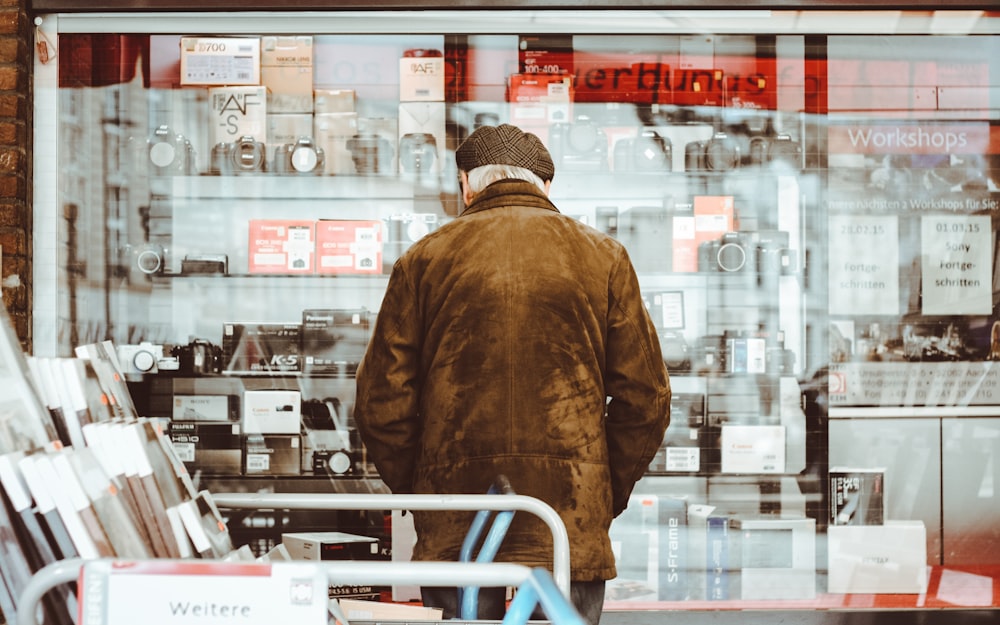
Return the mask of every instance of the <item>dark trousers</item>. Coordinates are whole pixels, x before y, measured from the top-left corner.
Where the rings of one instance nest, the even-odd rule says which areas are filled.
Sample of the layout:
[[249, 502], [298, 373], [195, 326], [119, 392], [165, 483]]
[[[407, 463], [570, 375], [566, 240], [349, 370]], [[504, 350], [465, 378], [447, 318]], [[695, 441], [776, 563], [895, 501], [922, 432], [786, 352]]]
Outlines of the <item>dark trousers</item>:
[[[584, 619], [591, 625], [599, 625], [604, 601], [605, 581], [592, 581], [590, 582], [571, 582], [570, 593], [573, 605]], [[442, 619], [458, 618], [459, 612], [457, 589], [453, 587], [421, 587], [423, 606], [441, 608], [443, 612]], [[478, 598], [478, 620], [502, 620], [506, 611], [506, 588], [480, 588]], [[549, 620], [539, 605], [531, 616], [532, 620]]]

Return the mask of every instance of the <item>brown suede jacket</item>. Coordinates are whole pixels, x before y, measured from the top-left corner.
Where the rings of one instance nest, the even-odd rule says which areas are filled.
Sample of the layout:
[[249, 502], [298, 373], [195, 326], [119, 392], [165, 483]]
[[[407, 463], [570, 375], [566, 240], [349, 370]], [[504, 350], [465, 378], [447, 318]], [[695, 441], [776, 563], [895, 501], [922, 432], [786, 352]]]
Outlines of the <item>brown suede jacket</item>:
[[[622, 244], [562, 213], [532, 183], [506, 179], [488, 186], [458, 218], [418, 241], [394, 266], [367, 352], [358, 371], [355, 416], [363, 441], [385, 484], [395, 493], [485, 493], [497, 474], [507, 475], [516, 493], [538, 497], [558, 511], [567, 528], [571, 545], [571, 578], [576, 581], [611, 579], [617, 574], [607, 530], [613, 517], [624, 511], [630, 493], [660, 445], [669, 420], [670, 386], [655, 329], [642, 302], [636, 274]], [[454, 561], [471, 522], [472, 513], [416, 512], [414, 559]], [[551, 534], [545, 525], [528, 513], [518, 513], [496, 559], [552, 568]]]

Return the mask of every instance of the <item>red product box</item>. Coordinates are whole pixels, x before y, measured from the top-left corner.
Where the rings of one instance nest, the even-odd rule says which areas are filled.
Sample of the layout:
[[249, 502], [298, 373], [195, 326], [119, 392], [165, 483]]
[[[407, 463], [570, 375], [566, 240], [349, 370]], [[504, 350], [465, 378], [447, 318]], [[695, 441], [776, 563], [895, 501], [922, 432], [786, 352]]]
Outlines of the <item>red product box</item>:
[[314, 222], [310, 220], [249, 220], [249, 231], [248, 272], [252, 274], [308, 274], [314, 272], [315, 234]]
[[382, 222], [377, 220], [321, 220], [316, 223], [317, 272], [323, 274], [382, 274], [383, 230]]

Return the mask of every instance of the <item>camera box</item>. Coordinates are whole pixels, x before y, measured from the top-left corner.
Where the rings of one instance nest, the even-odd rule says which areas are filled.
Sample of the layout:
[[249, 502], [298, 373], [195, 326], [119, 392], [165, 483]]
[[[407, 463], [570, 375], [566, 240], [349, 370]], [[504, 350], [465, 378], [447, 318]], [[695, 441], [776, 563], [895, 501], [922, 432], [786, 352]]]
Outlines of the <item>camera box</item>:
[[309, 274], [314, 272], [315, 235], [315, 222], [311, 220], [265, 220], [250, 220], [249, 229], [248, 272], [252, 274]]
[[198, 421], [233, 422], [239, 420], [238, 401], [236, 397], [227, 395], [191, 395], [175, 394], [173, 398], [172, 419], [176, 421]]
[[377, 274], [382, 272], [382, 222], [377, 220], [320, 220], [316, 223], [317, 273], [326, 274]]
[[180, 80], [182, 85], [198, 85], [202, 86], [225, 85], [260, 85], [261, 48], [260, 39], [255, 37], [228, 37], [222, 38], [200, 37], [182, 37], [180, 41], [181, 59]]
[[532, 73], [510, 75], [508, 89], [508, 100], [510, 104], [510, 119], [513, 124], [529, 128], [531, 132], [537, 133], [544, 142], [547, 138], [547, 128], [549, 124], [569, 122], [572, 118], [571, 104], [573, 100], [572, 76], [564, 74], [552, 74]]
[[345, 598], [340, 598], [339, 603], [340, 608], [348, 619], [355, 619], [361, 621], [400, 621], [404, 622], [423, 621], [442, 621], [443, 609], [413, 605]]
[[274, 113], [269, 105], [267, 116], [267, 124], [266, 141], [268, 162], [271, 163], [275, 153], [275, 149], [282, 145], [295, 143], [298, 139], [304, 137], [309, 138], [313, 137], [314, 125], [313, 115], [309, 113]]
[[301, 435], [273, 434], [244, 434], [243, 439], [243, 475], [301, 475]]
[[356, 91], [352, 89], [315, 89], [313, 93], [313, 111], [316, 115], [340, 113], [352, 113], [356, 112]]
[[311, 113], [313, 109], [313, 77], [314, 57], [312, 36], [266, 36], [261, 38], [261, 82], [267, 89], [267, 99], [268, 111], [274, 113]]
[[166, 429], [168, 437], [178, 457], [191, 474], [197, 471], [209, 474], [228, 475], [239, 475], [242, 471], [242, 448], [239, 422], [228, 423], [186, 421], [171, 421]]
[[829, 483], [830, 487], [829, 498], [831, 515], [829, 521], [831, 525], [881, 525], [884, 520], [884, 479], [885, 469], [880, 467], [872, 468], [859, 468], [837, 466], [829, 468]]
[[271, 375], [278, 373], [293, 374], [301, 371], [301, 325], [297, 323], [237, 323], [229, 322], [224, 324], [222, 346], [223, 358], [222, 369], [224, 373], [244, 375], [250, 374]]
[[[734, 196], [695, 196], [693, 203], [689, 205], [675, 205], [675, 213], [672, 224], [672, 272], [698, 272], [698, 256], [699, 246], [707, 241], [718, 240], [723, 234], [736, 230]], [[681, 210], [686, 206], [688, 211]]]
[[443, 103], [445, 94], [445, 67], [444, 58], [441, 52], [437, 50], [407, 50], [399, 62], [400, 80], [400, 89], [399, 98], [400, 102], [430, 101]]
[[266, 142], [267, 118], [267, 89], [262, 86], [227, 86], [225, 87], [213, 87], [208, 90], [209, 99], [210, 137], [213, 145], [238, 141], [245, 136], [261, 143]]
[[308, 374], [354, 375], [367, 347], [370, 335], [371, 320], [369, 311], [362, 309], [308, 309], [303, 311], [302, 324], [302, 341], [303, 371]]
[[723, 473], [782, 473], [785, 469], [785, 427], [778, 425], [723, 425], [721, 429], [721, 469]]
[[325, 156], [325, 173], [329, 175], [340, 174], [355, 174], [355, 168], [351, 153], [347, 146], [349, 139], [358, 133], [358, 117], [356, 112], [330, 112], [316, 114], [313, 119], [313, 136], [318, 146], [324, 150]]
[[380, 551], [378, 538], [341, 532], [291, 532], [282, 534], [282, 543], [287, 549], [293, 560], [319, 561], [340, 560], [379, 560]]
[[436, 174], [440, 171], [442, 161], [446, 156], [446, 125], [445, 102], [401, 102], [398, 108], [398, 159], [401, 173], [419, 174], [424, 173]]
[[258, 434], [299, 434], [301, 429], [301, 391], [281, 390], [245, 390], [243, 396], [243, 409], [242, 430], [245, 435]]
[[890, 593], [894, 594], [923, 593], [927, 590], [928, 574], [926, 543], [926, 529], [922, 520], [886, 520], [883, 525], [832, 525], [827, 528], [828, 578], [828, 593]]
[[741, 598], [745, 600], [779, 600], [812, 599], [816, 594], [815, 531], [816, 519], [786, 515], [738, 516], [731, 523], [734, 555], [738, 560], [740, 572], [740, 585]]

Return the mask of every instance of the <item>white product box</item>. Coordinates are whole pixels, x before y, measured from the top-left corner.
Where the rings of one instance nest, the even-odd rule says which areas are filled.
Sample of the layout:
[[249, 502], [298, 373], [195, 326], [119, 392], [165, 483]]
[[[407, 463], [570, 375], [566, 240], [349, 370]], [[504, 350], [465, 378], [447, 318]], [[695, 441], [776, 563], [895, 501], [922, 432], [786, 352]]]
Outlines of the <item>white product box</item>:
[[356, 112], [356, 92], [352, 89], [316, 89], [313, 94], [314, 102], [314, 113], [318, 115], [336, 113], [352, 113]]
[[325, 173], [329, 175], [338, 174], [355, 174], [355, 168], [351, 153], [347, 146], [349, 139], [358, 133], [358, 117], [356, 112], [324, 113], [315, 114], [313, 121], [313, 136], [318, 146], [324, 150], [325, 162]]
[[261, 39], [261, 82], [267, 89], [268, 111], [274, 113], [311, 113], [313, 109], [313, 69], [314, 65], [313, 36], [266, 36]]
[[261, 58], [260, 39], [255, 37], [227, 37], [221, 38], [199, 37], [182, 37], [180, 41], [181, 51], [181, 70], [180, 79], [182, 85], [200, 85], [204, 86], [221, 85], [259, 85]]
[[886, 520], [883, 525], [831, 525], [827, 528], [828, 574], [828, 593], [860, 593], [919, 594], [925, 592], [928, 584], [928, 574], [925, 524], [919, 520]]
[[721, 465], [723, 473], [782, 473], [785, 469], [785, 427], [778, 425], [723, 425], [721, 435]]
[[301, 395], [300, 391], [269, 390], [251, 391], [244, 391], [243, 402], [243, 420], [242, 425], [244, 434], [299, 434], [301, 427]]
[[275, 149], [286, 144], [294, 143], [301, 137], [313, 138], [313, 115], [309, 113], [272, 113], [269, 100], [267, 119], [266, 143], [268, 152], [267, 157], [269, 163], [273, 162]]
[[230, 395], [174, 395], [173, 399], [172, 420], [177, 421], [219, 421], [226, 422], [232, 420]]
[[438, 101], [443, 103], [445, 94], [445, 68], [444, 59], [438, 51], [438, 56], [405, 56], [400, 59], [400, 102], [427, 101]]
[[266, 88], [262, 86], [246, 86], [242, 87], [218, 87], [209, 89], [210, 121], [210, 134], [213, 144], [234, 142], [248, 136], [261, 143], [266, 143], [267, 111], [267, 101]]
[[734, 538], [739, 550], [741, 598], [747, 600], [777, 600], [812, 599], [816, 596], [815, 519], [782, 515], [762, 516], [749, 517], [739, 516], [733, 521]]

